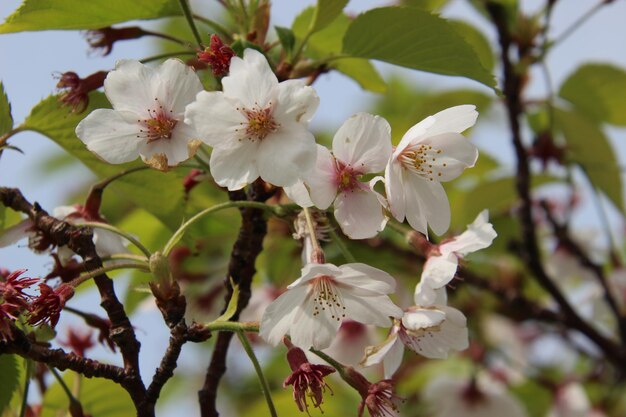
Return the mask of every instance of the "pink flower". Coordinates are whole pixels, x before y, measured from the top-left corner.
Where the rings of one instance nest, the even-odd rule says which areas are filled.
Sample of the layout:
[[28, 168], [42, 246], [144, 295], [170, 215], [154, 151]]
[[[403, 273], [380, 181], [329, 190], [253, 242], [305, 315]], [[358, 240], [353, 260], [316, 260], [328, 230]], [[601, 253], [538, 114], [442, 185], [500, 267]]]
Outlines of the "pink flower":
[[323, 378], [336, 371], [335, 369], [326, 365], [317, 365], [309, 363], [304, 352], [300, 349], [296, 347], [291, 347], [287, 354], [287, 358], [293, 373], [284, 380], [283, 387], [293, 385], [293, 397], [300, 411], [306, 411], [309, 416], [307, 397], [311, 400], [313, 407], [321, 409], [321, 405], [323, 402], [323, 394], [327, 388], [332, 392], [330, 388]]
[[212, 34], [210, 41], [210, 46], [203, 51], [197, 53], [198, 60], [209, 65], [210, 66], [215, 77], [222, 77], [228, 73], [231, 59], [236, 55], [230, 46], [224, 44], [218, 35]]
[[32, 325], [39, 325], [48, 322], [52, 327], [56, 326], [59, 319], [60, 313], [66, 303], [74, 294], [74, 287], [68, 284], [62, 284], [54, 289], [42, 282], [39, 286], [40, 294], [31, 304], [30, 319], [27, 321]]

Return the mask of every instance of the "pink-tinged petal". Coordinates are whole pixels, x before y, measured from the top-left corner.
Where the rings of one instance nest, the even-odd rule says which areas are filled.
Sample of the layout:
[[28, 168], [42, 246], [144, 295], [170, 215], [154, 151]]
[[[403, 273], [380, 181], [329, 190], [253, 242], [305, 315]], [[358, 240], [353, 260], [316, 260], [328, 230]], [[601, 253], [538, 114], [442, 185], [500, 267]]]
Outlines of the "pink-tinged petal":
[[25, 219], [16, 224], [1, 231], [0, 232], [0, 248], [6, 247], [16, 243], [22, 239], [29, 236], [29, 231], [33, 225], [32, 221], [29, 219]]
[[478, 115], [474, 105], [459, 105], [441, 111], [432, 116], [436, 121], [432, 126], [428, 128], [426, 134], [429, 136], [434, 136], [448, 132], [461, 133], [474, 125], [477, 119]]
[[342, 274], [342, 270], [336, 266], [332, 264], [324, 264], [308, 263], [301, 269], [301, 277], [299, 278], [288, 286], [289, 289], [308, 283], [309, 281], [321, 275], [326, 275], [334, 277], [338, 276]]
[[257, 158], [260, 177], [264, 180], [276, 186], [289, 186], [306, 177], [315, 165], [317, 149], [314, 136], [304, 128], [294, 124], [290, 129], [283, 127], [261, 140], [259, 145]]
[[210, 92], [202, 91], [196, 96], [196, 101], [188, 105], [185, 112], [185, 123], [190, 125], [198, 132], [200, 140], [215, 148], [237, 148], [242, 137], [241, 128], [247, 123], [247, 119], [243, 113], [236, 109], [242, 106], [240, 102], [231, 98], [227, 97], [221, 92]]
[[211, 155], [210, 162], [210, 167], [211, 173], [216, 183], [227, 188], [231, 191], [240, 189], [251, 183], [259, 177], [257, 166], [257, 142], [244, 141], [240, 142], [240, 146], [236, 148], [214, 148]]
[[301, 80], [287, 80], [278, 84], [277, 91], [277, 102], [274, 108], [273, 114], [278, 123], [300, 123], [306, 126], [312, 118], [319, 105], [319, 97], [313, 88], [307, 85]]
[[396, 281], [391, 275], [384, 271], [362, 263], [348, 263], [340, 266], [341, 274], [335, 278], [340, 284], [354, 287], [350, 289], [361, 289], [369, 291], [372, 294], [389, 294], [395, 292], [396, 285]]
[[446, 313], [440, 310], [431, 308], [427, 309], [417, 308], [405, 313], [402, 317], [402, 323], [405, 328], [411, 331], [418, 331], [438, 326], [442, 324], [446, 318]]
[[462, 256], [490, 246], [493, 241], [497, 236], [492, 224], [488, 222], [488, 210], [483, 210], [477, 217], [473, 223], [469, 225], [466, 231], [452, 240], [441, 245], [439, 249], [442, 254], [452, 253], [453, 252]]
[[121, 60], [116, 63], [115, 69], [108, 74], [104, 82], [104, 90], [107, 97], [116, 111], [127, 111], [135, 113], [143, 119], [149, 118], [148, 112], [157, 97], [155, 76], [156, 70], [145, 65], [136, 60]]
[[454, 277], [456, 273], [458, 265], [458, 257], [454, 254], [450, 254], [445, 256], [432, 256], [427, 259], [422, 272], [420, 282], [422, 282], [434, 289], [438, 289], [443, 287], [449, 283]]
[[314, 168], [305, 180], [309, 187], [311, 199], [315, 206], [325, 211], [332, 203], [335, 199], [337, 192], [336, 166], [335, 159], [329, 150], [325, 147], [318, 144], [317, 149], [316, 163]]
[[314, 315], [314, 310], [313, 296], [310, 292], [306, 298], [297, 309], [296, 313], [293, 318], [293, 322], [290, 329], [291, 341], [293, 344], [303, 349], [308, 349], [312, 347], [316, 349], [324, 349], [329, 347], [336, 335], [340, 325], [340, 319], [331, 317], [330, 309], [321, 310], [319, 314]]
[[478, 157], [478, 148], [462, 135], [457, 133], [444, 133], [439, 135], [427, 138], [420, 142], [423, 144], [429, 145], [441, 152], [434, 157], [429, 161], [430, 167], [435, 173], [435, 180], [444, 182], [452, 180], [456, 178], [467, 168], [474, 166]]
[[292, 324], [293, 319], [299, 306], [304, 302], [307, 295], [307, 288], [299, 287], [288, 291], [279, 296], [276, 300], [269, 304], [264, 313], [260, 323], [259, 335], [269, 343], [275, 346], [279, 344], [284, 336], [289, 330]]
[[392, 152], [391, 139], [391, 129], [388, 122], [384, 118], [365, 113], [358, 113], [346, 120], [333, 137], [333, 152], [336, 158], [361, 173], [375, 173], [383, 171]]
[[275, 75], [271, 69], [264, 55], [257, 51], [252, 49], [245, 49], [243, 59], [234, 56], [231, 61], [229, 75], [222, 79], [223, 89], [225, 96], [236, 99], [242, 103], [244, 107], [250, 109], [258, 107], [263, 108], [267, 107], [270, 101], [275, 100], [278, 86], [278, 81]]
[[284, 191], [288, 198], [297, 204], [301, 207], [310, 207], [314, 205], [312, 201], [308, 190], [305, 185], [303, 181], [297, 181], [294, 185], [282, 188]]
[[382, 327], [390, 327], [392, 323], [389, 317], [394, 317], [398, 318], [402, 316], [403, 311], [391, 301], [389, 297], [385, 295], [381, 296], [366, 297], [362, 297], [342, 289], [341, 295], [343, 300], [343, 304], [346, 309], [346, 316], [355, 321], [366, 324], [370, 324]]
[[80, 122], [76, 128], [76, 134], [87, 147], [91, 151], [106, 161], [113, 164], [118, 164], [133, 161], [139, 156], [138, 148], [146, 140], [139, 137], [141, 126], [137, 121], [137, 117], [134, 113], [123, 112], [107, 109], [96, 109]]
[[393, 158], [395, 158], [403, 152], [406, 147], [412, 144], [419, 142], [425, 135], [429, 128], [430, 128], [434, 125], [436, 121], [433, 116], [429, 116], [410, 128], [403, 136], [401, 140], [393, 153]]
[[386, 168], [385, 175], [385, 190], [390, 212], [396, 220], [403, 222], [406, 214], [406, 203], [404, 186], [404, 170], [399, 162], [395, 159], [390, 159]]
[[144, 161], [149, 160], [157, 155], [164, 155], [167, 159], [167, 166], [174, 166], [189, 159], [194, 155], [189, 152], [195, 152], [195, 149], [189, 149], [189, 141], [199, 138], [197, 132], [190, 126], [180, 121], [176, 126], [172, 133], [172, 137], [168, 139], [160, 139], [150, 142], [144, 141], [139, 148], [139, 153]]
[[373, 237], [383, 230], [387, 222], [387, 219], [383, 212], [383, 208], [380, 203], [375, 193], [369, 190], [353, 190], [340, 193], [337, 197], [334, 204], [335, 208], [334, 215], [344, 234], [353, 239], [364, 239]]
[[204, 89], [197, 75], [193, 69], [177, 59], [168, 59], [159, 66], [156, 70], [156, 75], [155, 79], [157, 92], [155, 97], [158, 97], [160, 104], [177, 115], [183, 114], [187, 105], [195, 101], [197, 94]]
[[405, 196], [407, 212], [406, 216], [409, 223], [414, 229], [427, 235], [427, 230], [426, 225], [428, 224], [436, 235], [441, 235], [448, 230], [451, 216], [449, 203], [445, 191], [439, 182], [425, 180], [416, 175], [407, 175], [405, 179]]

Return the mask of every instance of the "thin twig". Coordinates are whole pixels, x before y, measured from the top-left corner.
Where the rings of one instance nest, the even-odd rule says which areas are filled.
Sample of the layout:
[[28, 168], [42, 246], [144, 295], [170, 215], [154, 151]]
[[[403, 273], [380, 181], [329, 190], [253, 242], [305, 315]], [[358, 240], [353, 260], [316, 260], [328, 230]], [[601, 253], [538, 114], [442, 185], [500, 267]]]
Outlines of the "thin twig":
[[277, 417], [277, 413], [273, 402], [269, 385], [263, 373], [262, 369], [256, 356], [247, 338], [243, 332], [237, 331], [236, 333], [240, 341], [252, 363], [257, 374], [258, 379], [268, 406], [271, 417]]

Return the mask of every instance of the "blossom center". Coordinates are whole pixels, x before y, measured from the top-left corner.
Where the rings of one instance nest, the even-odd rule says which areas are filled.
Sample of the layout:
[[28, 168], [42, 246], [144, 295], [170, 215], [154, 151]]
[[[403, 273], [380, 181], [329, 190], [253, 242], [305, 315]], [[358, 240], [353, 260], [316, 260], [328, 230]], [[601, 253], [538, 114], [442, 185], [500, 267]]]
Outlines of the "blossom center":
[[328, 310], [332, 320], [340, 321], [346, 317], [345, 308], [341, 294], [336, 287], [333, 277], [326, 275], [322, 275], [311, 280], [311, 284], [313, 287], [313, 316], [318, 316], [322, 312]]
[[245, 125], [245, 137], [252, 141], [261, 140], [268, 136], [271, 133], [275, 132], [280, 126], [273, 117], [273, 111], [272, 102], [270, 101], [267, 108], [242, 109], [236, 108], [239, 110], [247, 117], [247, 123], [241, 123], [242, 126]]
[[421, 144], [417, 144], [409, 145], [400, 155], [398, 158], [403, 167], [411, 171], [428, 180], [433, 181], [437, 178], [442, 176], [441, 168], [445, 168], [447, 164], [442, 162], [442, 150], [434, 148], [429, 144]]
[[137, 135], [138, 139], [140, 137], [146, 138], [148, 143], [150, 143], [162, 139], [171, 139], [174, 130], [178, 122], [178, 120], [173, 117], [173, 110], [166, 111], [161, 104], [157, 109], [148, 109], [149, 117], [138, 121], [143, 127], [140, 131], [140, 135]]
[[338, 160], [335, 160], [336, 168], [335, 175], [335, 179], [337, 186], [339, 192], [349, 192], [359, 190], [361, 186], [360, 182], [358, 181], [358, 177], [362, 174], [349, 165], [347, 165]]

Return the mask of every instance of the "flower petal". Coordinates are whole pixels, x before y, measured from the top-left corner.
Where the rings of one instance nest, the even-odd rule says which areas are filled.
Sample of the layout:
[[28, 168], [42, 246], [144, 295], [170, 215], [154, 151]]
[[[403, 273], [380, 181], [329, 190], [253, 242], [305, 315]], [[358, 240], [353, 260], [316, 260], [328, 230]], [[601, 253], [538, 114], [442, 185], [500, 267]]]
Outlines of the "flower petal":
[[303, 181], [297, 181], [294, 185], [285, 187], [283, 189], [288, 198], [297, 204], [301, 207], [310, 207], [314, 205], [310, 197], [309, 191], [305, 185]]
[[368, 346], [365, 350], [365, 354], [360, 363], [363, 367], [369, 367], [380, 363], [384, 361], [385, 378], [389, 378], [398, 368], [402, 359], [404, 348], [402, 342], [398, 339], [396, 326], [394, 326], [386, 339], [383, 343], [376, 346]]
[[236, 109], [242, 104], [234, 99], [227, 97], [221, 92], [212, 92], [202, 91], [196, 96], [196, 101], [188, 105], [185, 112], [185, 123], [191, 125], [198, 133], [202, 141], [215, 148], [237, 148], [242, 135], [238, 131], [242, 125], [248, 122], [244, 114]]
[[256, 160], [257, 156], [257, 143], [244, 140], [238, 144], [241, 146], [234, 148], [214, 148], [211, 155], [210, 162], [210, 169], [215, 182], [221, 186], [226, 187], [231, 191], [240, 189], [251, 183], [259, 177]]
[[462, 256], [490, 246], [493, 241], [497, 236], [492, 224], [488, 222], [488, 210], [483, 210], [477, 217], [472, 224], [468, 225], [467, 230], [460, 235], [456, 237], [451, 241], [442, 244], [439, 249], [442, 254], [445, 254], [454, 252]]
[[305, 284], [309, 281], [321, 275], [326, 275], [334, 277], [338, 276], [342, 274], [342, 270], [336, 266], [328, 263], [324, 264], [308, 263], [301, 269], [301, 276], [295, 281], [288, 286], [289, 289]]
[[474, 105], [459, 105], [441, 111], [432, 116], [435, 118], [435, 122], [432, 126], [428, 128], [426, 134], [429, 136], [433, 136], [448, 132], [461, 133], [475, 124], [478, 114]]
[[287, 80], [278, 84], [277, 91], [277, 102], [275, 106], [273, 115], [279, 123], [300, 123], [306, 126], [312, 118], [319, 105], [319, 97], [313, 88], [306, 85], [304, 81], [300, 80]]
[[368, 189], [362, 190], [354, 190], [340, 193], [337, 197], [334, 204], [335, 208], [334, 215], [344, 234], [353, 239], [364, 239], [373, 237], [383, 230], [387, 222], [383, 209], [376, 194], [372, 191]]
[[280, 343], [284, 335], [288, 332], [297, 309], [305, 299], [307, 295], [307, 287], [300, 287], [286, 292], [281, 295], [275, 300], [269, 304], [264, 313], [260, 323], [259, 335], [269, 343], [275, 346]]
[[113, 164], [118, 164], [128, 162], [136, 159], [139, 155], [138, 149], [145, 140], [139, 137], [141, 127], [136, 121], [137, 118], [135, 114], [127, 112], [123, 112], [107, 109], [96, 109], [80, 122], [76, 128], [76, 134], [87, 147], [91, 151], [106, 161]]
[[30, 219], [25, 219], [12, 226], [0, 231], [0, 248], [6, 247], [15, 244], [23, 238], [29, 237], [29, 231], [34, 225]]
[[441, 325], [446, 318], [446, 313], [438, 309], [430, 308], [413, 308], [412, 310], [405, 312], [402, 318], [402, 324], [407, 330], [414, 331], [423, 330]]
[[426, 138], [420, 143], [431, 145], [436, 149], [442, 151], [438, 156], [431, 161], [431, 169], [437, 173], [436, 180], [444, 182], [452, 180], [456, 178], [462, 173], [464, 169], [474, 166], [478, 157], [478, 148], [462, 135], [457, 133], [444, 133], [436, 136]]
[[362, 263], [348, 263], [340, 266], [341, 274], [335, 279], [342, 284], [352, 287], [359, 290], [367, 290], [371, 295], [380, 294], [380, 295], [394, 293], [396, 286], [396, 281], [391, 275], [384, 271]]
[[346, 120], [333, 137], [333, 154], [342, 162], [351, 166], [360, 173], [377, 173], [384, 169], [392, 152], [391, 141], [391, 129], [388, 122], [384, 118], [365, 113], [358, 113]]
[[404, 187], [403, 169], [400, 163], [395, 159], [390, 159], [386, 167], [385, 174], [385, 190], [390, 212], [396, 220], [403, 222], [405, 218], [406, 210], [405, 194]]
[[156, 96], [163, 105], [177, 115], [184, 114], [186, 106], [195, 101], [197, 94], [204, 89], [197, 75], [193, 69], [177, 59], [168, 59], [157, 68], [155, 80], [156, 84]]
[[306, 129], [297, 125], [293, 125], [288, 130], [285, 126], [264, 138], [259, 144], [257, 157], [259, 174], [262, 179], [276, 186], [289, 186], [306, 177], [315, 165], [317, 149], [314, 136]]
[[293, 344], [303, 349], [308, 349], [312, 347], [316, 349], [324, 349], [329, 347], [336, 335], [340, 325], [339, 319], [331, 317], [331, 313], [329, 309], [323, 310], [318, 314], [314, 316], [314, 311], [313, 295], [309, 293], [306, 298], [297, 309], [296, 313], [293, 318], [293, 322], [290, 330], [291, 340]]
[[409, 223], [414, 229], [427, 235], [427, 225], [429, 225], [435, 234], [440, 235], [446, 232], [449, 227], [450, 221], [450, 208], [446, 193], [441, 184], [436, 181], [427, 181], [416, 175], [407, 175], [405, 178], [405, 195], [407, 212], [406, 216]]
[[143, 141], [139, 148], [139, 153], [144, 161], [148, 160], [158, 155], [164, 155], [167, 160], [167, 166], [174, 166], [191, 158], [195, 149], [190, 149], [189, 142], [198, 137], [197, 132], [190, 126], [180, 121], [172, 132], [172, 137], [168, 139], [159, 139], [151, 142]]
[[336, 168], [335, 159], [329, 150], [325, 147], [318, 144], [317, 149], [316, 163], [314, 168], [304, 181], [309, 186], [311, 199], [317, 208], [325, 210], [332, 204], [337, 194]]
[[414, 294], [414, 301], [416, 306], [423, 307], [430, 307], [434, 305], [447, 305], [447, 295], [446, 288], [444, 287], [438, 289], [434, 289], [424, 281], [420, 281], [416, 286]]
[[422, 272], [420, 282], [422, 282], [434, 289], [438, 289], [443, 287], [449, 283], [454, 277], [456, 273], [458, 265], [458, 257], [454, 254], [450, 254], [445, 256], [432, 256], [427, 259]]
[[135, 113], [143, 119], [149, 118], [148, 110], [152, 107], [156, 97], [156, 84], [155, 75], [156, 71], [152, 68], [145, 65], [136, 60], [118, 60], [115, 69], [109, 72], [104, 82], [104, 90], [107, 97], [116, 111], [127, 111]]
[[368, 297], [363, 297], [356, 295], [349, 291], [345, 291], [342, 287], [341, 292], [343, 303], [346, 309], [346, 316], [351, 319], [366, 324], [370, 324], [382, 327], [387, 327], [391, 326], [391, 321], [388, 317], [394, 317], [398, 318], [402, 316], [403, 312], [400, 308], [393, 303], [389, 297], [385, 295]]
[[245, 108], [266, 108], [271, 100], [276, 100], [278, 81], [264, 55], [253, 49], [245, 49], [243, 59], [236, 57], [231, 58], [229, 75], [222, 79], [223, 90], [226, 97], [235, 98], [243, 104]]

